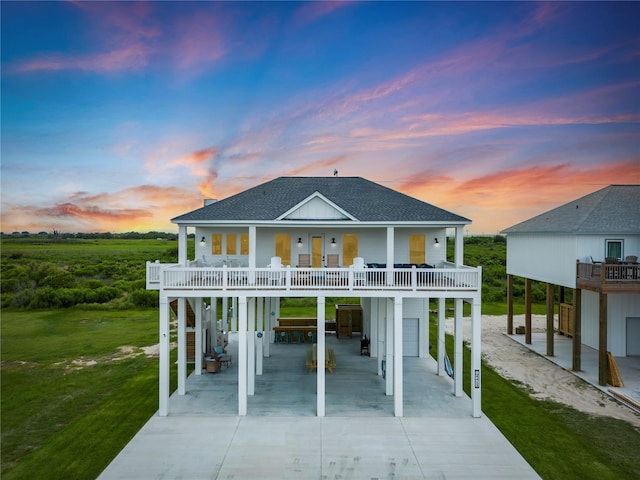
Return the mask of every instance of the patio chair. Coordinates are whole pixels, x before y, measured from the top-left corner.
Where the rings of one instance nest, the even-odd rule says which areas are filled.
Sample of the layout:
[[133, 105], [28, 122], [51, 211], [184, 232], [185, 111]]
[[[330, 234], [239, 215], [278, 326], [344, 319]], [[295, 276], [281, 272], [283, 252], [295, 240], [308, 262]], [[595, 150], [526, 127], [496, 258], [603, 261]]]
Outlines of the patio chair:
[[354, 272], [354, 284], [366, 285], [367, 279], [365, 271], [366, 267], [367, 268], [362, 257], [355, 257], [351, 266]]
[[339, 262], [339, 254], [327, 254], [327, 265], [325, 265], [329, 268], [338, 268], [340, 267]]
[[297, 267], [302, 268], [310, 268], [311, 266], [311, 258], [310, 254], [299, 254], [299, 257]]
[[271, 263], [267, 266], [274, 271], [268, 273], [269, 283], [273, 285], [278, 285], [281, 283], [281, 279], [283, 274], [282, 267], [283, 267], [281, 257], [276, 256], [271, 258]]

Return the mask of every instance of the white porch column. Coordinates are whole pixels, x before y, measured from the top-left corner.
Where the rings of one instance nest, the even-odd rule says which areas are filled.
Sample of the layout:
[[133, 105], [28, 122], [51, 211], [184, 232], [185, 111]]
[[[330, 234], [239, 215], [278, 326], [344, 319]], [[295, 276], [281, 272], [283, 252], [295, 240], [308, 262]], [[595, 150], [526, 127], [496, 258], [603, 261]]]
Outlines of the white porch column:
[[265, 343], [264, 340], [264, 332], [260, 332], [256, 334], [255, 339], [256, 357], [255, 355], [256, 363], [256, 375], [263, 375], [263, 359], [264, 353], [263, 351]]
[[263, 318], [264, 327], [263, 346], [264, 350], [263, 353], [264, 357], [270, 357], [270, 344], [272, 340], [273, 325], [271, 325], [270, 306], [270, 298], [262, 298], [261, 303], [264, 303]]
[[370, 351], [370, 356], [373, 358], [378, 358], [379, 321], [378, 314], [378, 298], [371, 298], [370, 301], [370, 343], [369, 347]]
[[395, 297], [394, 302], [394, 351], [393, 355], [394, 359], [393, 373], [394, 387], [394, 415], [397, 417], [403, 417], [403, 351], [402, 347], [403, 309], [403, 297]]
[[454, 262], [456, 266], [461, 266], [464, 262], [464, 226], [457, 226], [456, 229], [455, 239], [454, 258]]
[[438, 347], [437, 358], [437, 372], [438, 376], [444, 376], [445, 372], [444, 368], [445, 348], [445, 312], [445, 298], [438, 298], [438, 313], [437, 336], [438, 334], [437, 343]]
[[237, 331], [238, 329], [238, 298], [236, 297], [232, 297], [231, 322], [231, 331]]
[[217, 322], [218, 318], [217, 301], [217, 297], [210, 297], [209, 318], [210, 316], [210, 329], [209, 336], [212, 348], [217, 345], [218, 331], [218, 324]]
[[463, 299], [457, 298], [455, 300], [454, 335], [454, 395], [458, 397], [463, 395], [463, 325]]
[[481, 302], [480, 298], [474, 298], [472, 308], [471, 343], [471, 388], [472, 410], [472, 416], [477, 418], [482, 415], [481, 406]]
[[187, 266], [187, 242], [188, 236], [187, 231], [187, 227], [183, 225], [180, 225], [178, 235], [178, 262], [180, 265]]
[[178, 388], [177, 390], [179, 395], [186, 395], [186, 299], [182, 297], [178, 299], [178, 326], [177, 324], [178, 333], [177, 337], [178, 341]]
[[248, 349], [248, 395], [253, 396], [255, 393], [255, 382], [256, 361], [255, 349], [256, 351], [255, 342], [256, 337], [255, 334], [255, 297], [248, 298], [248, 333], [247, 337]]
[[203, 357], [204, 348], [203, 350], [203, 299], [199, 297], [195, 299], [195, 364], [195, 375], [202, 375]]
[[256, 307], [257, 331], [265, 331], [264, 306], [264, 297], [256, 297]]
[[247, 416], [247, 405], [248, 401], [247, 394], [247, 374], [248, 370], [247, 359], [247, 297], [239, 297], [239, 315], [238, 342], [238, 416]]
[[393, 273], [394, 257], [394, 249], [395, 251], [394, 242], [394, 227], [387, 227], [387, 245], [386, 264], [387, 268], [386, 277], [386, 281], [387, 285], [393, 285], [394, 283]]
[[385, 341], [386, 353], [385, 357], [386, 365], [385, 369], [386, 375], [386, 395], [388, 396], [393, 395], [394, 360], [393, 355], [394, 341], [394, 305], [392, 299], [388, 298], [386, 302], [386, 337]]
[[419, 358], [425, 358], [429, 356], [429, 297], [425, 297], [427, 298], [421, 299], [422, 303], [421, 312], [419, 319]]
[[378, 348], [377, 352], [378, 364], [378, 375], [382, 376], [382, 367], [381, 362], [385, 359], [386, 351], [385, 343], [386, 335], [386, 308], [385, 304], [387, 299], [380, 298], [374, 299], [377, 303], [377, 314], [378, 336]]
[[228, 319], [228, 307], [229, 309], [228, 302], [228, 297], [224, 296], [226, 297], [222, 297], [221, 308], [221, 312], [222, 328], [223, 332], [228, 332], [229, 330]]
[[317, 330], [316, 334], [317, 342], [317, 417], [325, 417], [325, 348], [326, 344], [325, 331], [325, 297], [317, 297]]
[[256, 262], [257, 243], [256, 226], [249, 226], [249, 248], [248, 267], [250, 267], [248, 281], [250, 285], [254, 285], [256, 280], [255, 274]]
[[167, 296], [161, 294], [159, 300], [159, 416], [167, 416], [169, 410], [170, 380], [170, 360], [169, 337], [170, 333], [169, 320], [169, 302]]

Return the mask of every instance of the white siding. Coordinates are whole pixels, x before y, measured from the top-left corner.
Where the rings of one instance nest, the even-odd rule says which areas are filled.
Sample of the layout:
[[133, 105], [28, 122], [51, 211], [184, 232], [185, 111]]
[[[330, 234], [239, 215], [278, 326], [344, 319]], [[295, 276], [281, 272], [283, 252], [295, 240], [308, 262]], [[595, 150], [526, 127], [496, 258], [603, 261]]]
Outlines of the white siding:
[[[607, 349], [615, 356], [626, 356], [627, 334], [626, 321], [627, 317], [640, 317], [640, 294], [609, 294], [607, 300]], [[598, 349], [599, 343], [599, 294], [594, 292], [582, 290], [582, 343], [592, 348]]]
[[608, 309], [608, 323], [609, 349], [614, 356], [627, 356], [627, 328], [626, 326], [627, 318], [634, 317], [640, 317], [640, 294], [610, 294], [607, 301]]
[[599, 293], [583, 290], [582, 291], [582, 318], [581, 331], [583, 344], [598, 350], [599, 340]]
[[416, 318], [403, 318], [403, 323], [402, 327], [403, 337], [402, 341], [403, 345], [403, 356], [408, 357], [417, 357], [419, 354], [419, 320]]
[[517, 234], [508, 234], [507, 239], [507, 273], [509, 274], [571, 288], [575, 288], [576, 278], [576, 237], [572, 235]]
[[291, 220], [298, 219], [313, 219], [317, 220], [322, 219], [342, 220], [347, 218], [344, 214], [328, 203], [324, 199], [317, 197], [311, 199], [296, 210], [290, 213], [286, 218]]
[[607, 239], [616, 239], [623, 240], [623, 257], [631, 255], [640, 256], [640, 235], [581, 235], [577, 237], [577, 256], [576, 258], [584, 262], [590, 262], [592, 257], [596, 261], [603, 261], [606, 256], [605, 247]]

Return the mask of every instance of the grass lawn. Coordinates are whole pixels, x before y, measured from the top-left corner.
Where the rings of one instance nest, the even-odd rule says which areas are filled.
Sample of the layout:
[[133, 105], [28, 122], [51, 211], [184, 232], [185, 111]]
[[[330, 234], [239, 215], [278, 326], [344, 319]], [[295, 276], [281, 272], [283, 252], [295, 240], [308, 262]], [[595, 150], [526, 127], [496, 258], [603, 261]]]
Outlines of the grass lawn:
[[[593, 416], [555, 402], [536, 400], [529, 395], [525, 388], [503, 378], [483, 362], [482, 367], [482, 410], [543, 479], [575, 480], [594, 479], [640, 479], [640, 432], [626, 422], [609, 417]], [[470, 395], [470, 351], [465, 347], [463, 357], [465, 373], [463, 383], [465, 392]], [[447, 335], [445, 340], [446, 352], [454, 352], [453, 336]], [[431, 320], [430, 325], [430, 338], [437, 338], [437, 321]], [[437, 342], [433, 342], [432, 354], [437, 360]]]
[[[86, 311], [71, 309], [50, 311], [2, 311], [2, 337], [1, 456], [2, 460], [1, 475], [3, 479], [46, 479], [95, 478], [156, 411], [158, 403], [158, 360], [140, 354], [127, 359], [117, 347], [127, 345], [142, 347], [157, 343], [157, 310], [138, 311]], [[172, 389], [175, 388], [175, 372], [172, 372]]]

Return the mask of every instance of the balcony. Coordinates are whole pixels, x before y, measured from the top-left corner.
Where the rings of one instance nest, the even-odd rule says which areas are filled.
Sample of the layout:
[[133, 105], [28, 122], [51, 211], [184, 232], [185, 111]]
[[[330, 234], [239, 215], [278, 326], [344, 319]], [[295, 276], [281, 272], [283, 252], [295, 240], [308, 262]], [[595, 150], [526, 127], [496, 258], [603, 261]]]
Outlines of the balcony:
[[623, 262], [619, 264], [599, 263], [584, 263], [577, 261], [577, 274], [576, 287], [583, 289], [605, 293], [640, 293], [640, 265], [636, 262]]
[[370, 291], [399, 292], [435, 292], [442, 291], [479, 292], [481, 285], [481, 269], [464, 266], [456, 267], [452, 264], [446, 263], [443, 268], [418, 268], [414, 266], [410, 268], [310, 268], [288, 267], [276, 268], [264, 267], [260, 268], [240, 267], [203, 267], [147, 262], [147, 289], [164, 291], [169, 293], [200, 291], [205, 295], [215, 295], [219, 292], [250, 293], [289, 296], [316, 295], [320, 290], [326, 294]]

